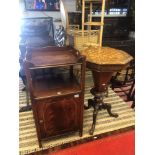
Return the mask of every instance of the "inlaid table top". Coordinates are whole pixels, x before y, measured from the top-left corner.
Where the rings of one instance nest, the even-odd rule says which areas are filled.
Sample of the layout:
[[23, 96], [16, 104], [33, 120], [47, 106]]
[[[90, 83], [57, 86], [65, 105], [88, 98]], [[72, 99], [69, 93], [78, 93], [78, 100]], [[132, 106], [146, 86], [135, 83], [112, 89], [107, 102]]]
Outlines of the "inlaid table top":
[[116, 49], [109, 47], [91, 46], [88, 47], [82, 51], [81, 52], [82, 55], [86, 56], [87, 66], [88, 68], [101, 71], [118, 71], [122, 69], [134, 58], [127, 53], [121, 50]]

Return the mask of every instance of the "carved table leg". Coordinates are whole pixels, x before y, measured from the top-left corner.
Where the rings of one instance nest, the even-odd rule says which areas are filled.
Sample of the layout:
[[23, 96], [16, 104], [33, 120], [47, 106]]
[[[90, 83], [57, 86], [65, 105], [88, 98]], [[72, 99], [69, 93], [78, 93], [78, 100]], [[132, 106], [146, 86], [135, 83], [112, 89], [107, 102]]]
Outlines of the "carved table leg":
[[88, 99], [88, 106], [85, 105], [84, 108], [85, 109], [87, 110], [88, 109], [92, 107], [92, 105], [95, 109], [95, 103], [93, 99]]
[[94, 108], [93, 115], [93, 121], [92, 126], [89, 132], [91, 136], [92, 135], [93, 135], [95, 128], [97, 115], [98, 114], [99, 106], [97, 103]]
[[111, 112], [111, 108], [112, 108], [110, 104], [106, 103], [103, 102], [103, 96], [95, 96], [94, 99], [88, 99], [88, 106], [85, 106], [85, 109], [90, 109], [88, 108], [92, 107], [94, 108], [93, 115], [93, 121], [92, 126], [89, 132], [91, 136], [92, 135], [93, 135], [95, 128], [97, 115], [99, 110], [106, 109], [109, 115], [113, 117], [118, 117], [118, 114], [113, 113]]
[[112, 108], [110, 104], [106, 103], [104, 103], [103, 98], [104, 96], [108, 96], [108, 88], [107, 86], [104, 93], [100, 93], [93, 90], [95, 89], [93, 87], [90, 91], [91, 93], [94, 97], [94, 99], [88, 99], [88, 106], [83, 107], [86, 109], [90, 109], [88, 108], [92, 107], [94, 108], [93, 115], [93, 121], [90, 131], [89, 130], [90, 135], [93, 135], [95, 128], [97, 115], [99, 110], [106, 109], [109, 115], [113, 117], [118, 117], [118, 114], [113, 113], [111, 112], [111, 108]]
[[107, 84], [105, 91], [105, 96], [108, 97], [109, 93], [108, 89], [108, 85]]
[[118, 116], [119, 115], [111, 112], [111, 105], [107, 103], [103, 103], [102, 106], [102, 108], [107, 110], [108, 114], [113, 117], [116, 117], [117, 119]]

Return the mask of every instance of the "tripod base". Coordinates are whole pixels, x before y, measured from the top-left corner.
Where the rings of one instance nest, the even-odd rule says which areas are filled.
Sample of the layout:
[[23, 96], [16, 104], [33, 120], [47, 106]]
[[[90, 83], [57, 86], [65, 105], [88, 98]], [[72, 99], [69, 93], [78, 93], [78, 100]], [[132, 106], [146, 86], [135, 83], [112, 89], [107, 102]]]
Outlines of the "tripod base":
[[112, 108], [110, 104], [106, 103], [103, 102], [103, 94], [99, 95], [98, 94], [96, 95], [93, 93], [91, 94], [95, 95], [94, 99], [88, 99], [88, 106], [85, 106], [85, 109], [90, 109], [88, 108], [92, 107], [94, 108], [93, 115], [93, 121], [92, 126], [89, 132], [91, 136], [92, 135], [93, 135], [95, 128], [97, 115], [99, 110], [105, 109], [106, 111], [107, 109], [108, 114], [112, 117], [113, 117], [117, 118], [118, 116], [118, 114], [112, 113], [111, 108]]

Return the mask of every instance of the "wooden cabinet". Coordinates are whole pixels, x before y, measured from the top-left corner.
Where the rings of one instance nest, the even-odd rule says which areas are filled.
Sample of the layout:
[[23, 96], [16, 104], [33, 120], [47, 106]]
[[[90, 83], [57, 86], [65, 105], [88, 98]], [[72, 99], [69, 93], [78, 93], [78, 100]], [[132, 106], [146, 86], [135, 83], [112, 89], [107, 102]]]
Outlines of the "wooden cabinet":
[[25, 63], [26, 72], [32, 105], [33, 112], [37, 131], [40, 148], [41, 146], [41, 140], [45, 140], [50, 138], [64, 134], [67, 134], [74, 131], [79, 131], [79, 135], [82, 136], [83, 122], [84, 93], [84, 88], [85, 66], [85, 57], [81, 56], [79, 52], [74, 49], [70, 47], [48, 47], [44, 48], [28, 48], [27, 51]]
[[80, 112], [80, 108], [81, 106], [80, 101], [80, 97], [76, 98], [75, 99], [75, 95], [70, 95], [68, 96], [55, 98], [45, 99], [38, 101], [34, 106], [37, 112], [37, 121], [39, 125], [40, 132], [41, 136], [40, 134], [41, 139], [45, 139], [51, 136], [54, 136], [66, 133], [66, 132], [78, 130], [79, 124], [79, 118], [78, 116]]

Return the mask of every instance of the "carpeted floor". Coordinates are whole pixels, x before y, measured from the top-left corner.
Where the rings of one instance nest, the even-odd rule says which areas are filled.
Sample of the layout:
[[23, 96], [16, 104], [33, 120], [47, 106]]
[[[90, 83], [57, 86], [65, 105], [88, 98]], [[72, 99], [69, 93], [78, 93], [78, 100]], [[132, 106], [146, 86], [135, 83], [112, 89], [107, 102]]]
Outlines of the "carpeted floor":
[[90, 142], [76, 146], [66, 149], [54, 153], [50, 153], [47, 155], [134, 155], [135, 153], [135, 133], [133, 130], [127, 132], [115, 135]]
[[[104, 134], [109, 134], [113, 131], [117, 131], [121, 129], [129, 128], [130, 127], [134, 127], [134, 111], [113, 91], [109, 88], [109, 96], [104, 99], [104, 101], [111, 104], [112, 106], [112, 111], [119, 114], [118, 118], [109, 117], [107, 111], [103, 110], [99, 112], [97, 119], [96, 128], [94, 134], [94, 136], [90, 136], [88, 132], [91, 126], [92, 122], [92, 118], [93, 108], [84, 111], [84, 119], [83, 136], [79, 137], [78, 133], [74, 133], [63, 136], [50, 140], [42, 142], [43, 148], [39, 148], [38, 143], [35, 125], [34, 122], [32, 111], [26, 112], [21, 112], [19, 115], [19, 147], [20, 155], [28, 154], [34, 152], [47, 149], [48, 148], [54, 148], [56, 147], [65, 145], [72, 142], [85, 140], [97, 136]], [[90, 93], [89, 91], [93, 84], [91, 77], [91, 73], [87, 73], [86, 77], [85, 92], [85, 104], [87, 104], [87, 99], [93, 97]], [[20, 79], [19, 97], [20, 95], [19, 107], [22, 107], [26, 105], [26, 97], [25, 93], [20, 90], [24, 87]]]

